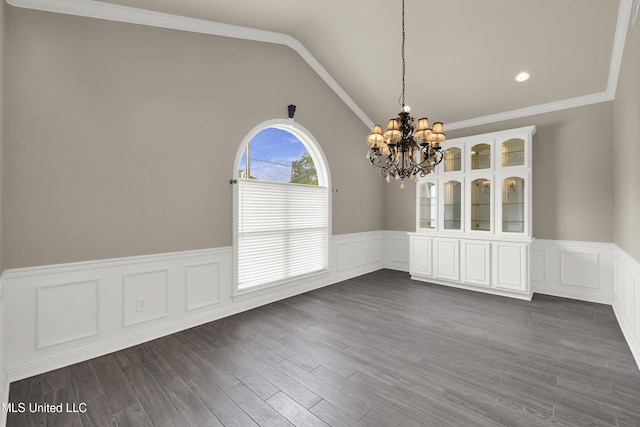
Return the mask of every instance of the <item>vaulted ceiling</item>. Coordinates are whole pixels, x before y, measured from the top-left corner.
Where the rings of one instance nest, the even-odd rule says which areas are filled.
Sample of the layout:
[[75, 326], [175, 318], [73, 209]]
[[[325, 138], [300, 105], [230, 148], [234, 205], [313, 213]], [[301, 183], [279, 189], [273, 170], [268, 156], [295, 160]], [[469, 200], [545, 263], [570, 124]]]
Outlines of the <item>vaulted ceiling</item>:
[[[632, 0], [406, 0], [406, 100], [414, 114], [462, 127], [481, 118], [519, 110], [525, 114], [550, 104], [552, 109], [611, 99], [615, 86], [619, 58], [630, 13]], [[401, 91], [401, 0], [108, 0], [109, 3], [287, 34], [301, 42], [373, 122], [382, 123], [399, 111], [398, 101]], [[528, 71], [532, 77], [522, 84], [513, 79], [521, 71]]]

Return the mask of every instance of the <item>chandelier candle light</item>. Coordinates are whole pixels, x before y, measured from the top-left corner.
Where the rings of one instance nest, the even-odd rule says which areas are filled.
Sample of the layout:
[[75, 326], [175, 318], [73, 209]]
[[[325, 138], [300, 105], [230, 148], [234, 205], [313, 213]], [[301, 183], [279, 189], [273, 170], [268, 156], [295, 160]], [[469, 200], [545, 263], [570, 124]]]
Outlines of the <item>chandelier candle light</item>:
[[413, 179], [417, 182], [420, 178], [432, 172], [436, 165], [442, 161], [441, 144], [445, 142], [445, 136], [442, 122], [435, 122], [431, 129], [427, 118], [420, 118], [414, 128], [415, 119], [410, 116], [410, 107], [405, 104], [405, 0], [402, 0], [402, 80], [401, 111], [396, 118], [391, 118], [388, 122], [386, 131], [382, 132], [382, 126], [375, 124], [367, 139], [369, 146], [367, 157], [374, 168], [378, 170], [381, 176], [390, 182], [392, 177], [398, 180], [402, 180], [400, 188], [404, 188], [404, 178]]

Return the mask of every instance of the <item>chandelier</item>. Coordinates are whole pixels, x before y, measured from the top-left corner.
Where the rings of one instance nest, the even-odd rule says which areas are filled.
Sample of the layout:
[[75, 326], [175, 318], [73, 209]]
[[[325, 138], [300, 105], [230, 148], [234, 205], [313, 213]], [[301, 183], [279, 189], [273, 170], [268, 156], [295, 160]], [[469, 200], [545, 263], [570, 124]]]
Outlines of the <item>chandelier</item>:
[[436, 165], [442, 161], [443, 157], [440, 144], [446, 140], [442, 122], [435, 122], [431, 128], [427, 118], [420, 118], [415, 126], [415, 120], [410, 114], [410, 107], [405, 104], [405, 1], [402, 0], [402, 80], [401, 111], [396, 118], [392, 118], [388, 121], [387, 128], [383, 133], [381, 126], [376, 124], [367, 139], [369, 146], [367, 157], [374, 168], [379, 171], [381, 176], [390, 182], [392, 177], [401, 181], [400, 187], [404, 188], [404, 178], [417, 180], [432, 172]]

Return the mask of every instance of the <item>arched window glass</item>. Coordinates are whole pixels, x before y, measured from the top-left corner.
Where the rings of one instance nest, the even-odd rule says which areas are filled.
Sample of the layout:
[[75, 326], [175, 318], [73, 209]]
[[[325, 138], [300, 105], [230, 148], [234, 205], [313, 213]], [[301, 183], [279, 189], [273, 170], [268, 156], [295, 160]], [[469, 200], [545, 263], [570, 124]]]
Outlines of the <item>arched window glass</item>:
[[240, 177], [259, 180], [312, 185], [318, 185], [318, 178], [313, 158], [303, 143], [293, 134], [286, 130], [270, 127], [258, 132], [248, 143], [242, 155], [239, 168]]
[[236, 291], [241, 292], [260, 287], [269, 286], [327, 270], [328, 263], [330, 199], [328, 167], [323, 153], [315, 140], [308, 131], [293, 122], [274, 120], [259, 125], [246, 137], [236, 158], [237, 181], [234, 244], [236, 263]]

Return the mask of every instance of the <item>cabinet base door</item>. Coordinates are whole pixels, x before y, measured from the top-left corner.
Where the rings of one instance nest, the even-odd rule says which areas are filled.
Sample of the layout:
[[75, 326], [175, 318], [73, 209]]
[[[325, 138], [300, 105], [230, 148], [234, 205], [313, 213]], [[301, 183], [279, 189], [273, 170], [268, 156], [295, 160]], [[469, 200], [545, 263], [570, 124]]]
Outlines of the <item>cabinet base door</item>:
[[459, 281], [459, 241], [452, 239], [434, 239], [435, 267], [435, 276], [438, 278], [449, 280]]
[[524, 292], [528, 292], [529, 287], [528, 272], [528, 244], [508, 243], [495, 243], [495, 266], [496, 272], [494, 286], [500, 289]]
[[491, 286], [491, 244], [488, 242], [462, 241], [461, 255], [462, 277], [462, 282], [487, 287]]
[[414, 275], [429, 276], [433, 276], [432, 265], [432, 238], [426, 237], [416, 237], [412, 236], [410, 239], [410, 273]]

